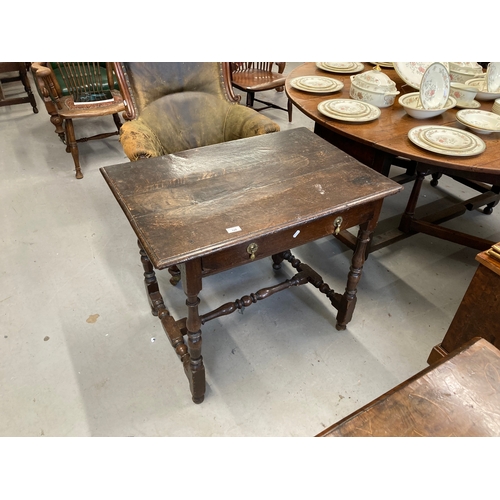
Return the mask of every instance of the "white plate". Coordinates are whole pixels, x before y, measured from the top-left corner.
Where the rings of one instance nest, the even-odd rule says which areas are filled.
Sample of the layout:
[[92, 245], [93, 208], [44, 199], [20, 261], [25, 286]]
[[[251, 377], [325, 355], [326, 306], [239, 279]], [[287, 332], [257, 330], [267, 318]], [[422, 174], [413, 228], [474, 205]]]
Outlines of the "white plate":
[[392, 62], [372, 62], [369, 64], [376, 65], [374, 66], [379, 65], [380, 67], [389, 68], [394, 68], [394, 63]]
[[429, 66], [422, 77], [420, 89], [420, 99], [424, 109], [439, 109], [444, 107], [448, 99], [450, 91], [450, 78], [449, 73], [445, 66], [439, 62], [435, 62]]
[[457, 102], [456, 108], [465, 109], [476, 109], [480, 107], [481, 105], [481, 103], [475, 100], [471, 101], [466, 104], [458, 104], [458, 102]]
[[364, 69], [364, 65], [359, 62], [317, 62], [316, 65], [319, 68], [325, 71], [344, 74], [345, 73], [358, 73]]
[[493, 93], [486, 90], [487, 85], [485, 77], [475, 78], [466, 81], [465, 84], [475, 87], [478, 90], [476, 95], [476, 99], [485, 101], [500, 98], [500, 92]]
[[344, 86], [343, 82], [332, 78], [320, 76], [304, 76], [295, 78], [290, 81], [290, 85], [297, 90], [316, 93], [332, 93], [341, 90]]
[[361, 123], [377, 119], [381, 115], [381, 110], [375, 106], [365, 102], [349, 99], [331, 99], [333, 100], [324, 101], [318, 104], [318, 111], [328, 117], [342, 121]]
[[[405, 83], [417, 90], [419, 90], [421, 81], [424, 74], [427, 69], [433, 62], [394, 62], [393, 64], [395, 69], [397, 73]], [[449, 66], [447, 62], [443, 62], [443, 64], [449, 72]]]
[[[450, 127], [440, 126], [421, 126], [411, 129], [408, 133], [408, 137], [411, 142], [422, 148], [435, 153], [453, 156], [473, 156], [481, 153], [486, 149], [486, 145], [482, 139], [468, 132]], [[425, 134], [426, 140], [422, 140], [422, 134]]]
[[500, 116], [491, 112], [480, 110], [463, 109], [457, 112], [456, 117], [457, 120], [471, 129], [479, 133], [486, 134], [494, 132], [500, 132]]
[[474, 149], [477, 145], [476, 137], [471, 134], [469, 135], [462, 134], [453, 136], [446, 129], [444, 132], [438, 127], [423, 127], [421, 130], [417, 131], [418, 135], [421, 140], [429, 145], [429, 146], [446, 150], [450, 149], [449, 141], [452, 140], [453, 145], [452, 149], [458, 150], [464, 152]]
[[486, 77], [487, 87], [487, 91], [495, 93], [500, 92], [500, 62], [490, 62], [487, 69]]

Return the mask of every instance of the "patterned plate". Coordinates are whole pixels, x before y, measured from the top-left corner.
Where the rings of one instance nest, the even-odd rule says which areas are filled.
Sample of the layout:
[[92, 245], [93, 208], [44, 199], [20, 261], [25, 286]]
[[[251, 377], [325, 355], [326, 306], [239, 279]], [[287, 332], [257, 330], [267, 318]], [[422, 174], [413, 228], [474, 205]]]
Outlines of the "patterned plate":
[[[425, 72], [432, 62], [394, 62], [394, 68], [397, 73], [406, 84], [410, 85], [413, 89], [419, 90], [422, 78]], [[447, 62], [442, 63], [449, 71], [449, 66]]]
[[[486, 149], [486, 145], [482, 139], [468, 132], [450, 127], [442, 126], [420, 126], [412, 129], [408, 132], [408, 137], [411, 142], [422, 148], [435, 153], [453, 156], [473, 156], [481, 153]], [[426, 140], [422, 140], [422, 134], [425, 134]]]
[[364, 65], [359, 62], [317, 62], [316, 65], [319, 68], [325, 71], [336, 73], [358, 73], [364, 69]]
[[420, 91], [420, 99], [424, 109], [440, 109], [444, 107], [448, 99], [450, 91], [450, 76], [448, 71], [444, 65], [439, 62], [435, 62], [429, 66], [422, 77]]
[[341, 90], [344, 86], [343, 82], [332, 78], [319, 76], [304, 76], [295, 78], [290, 81], [290, 85], [297, 90], [316, 93], [332, 93]]
[[333, 99], [319, 103], [317, 108], [319, 112], [331, 118], [343, 121], [354, 122], [364, 122], [377, 119], [381, 115], [381, 110], [375, 106], [365, 102], [349, 99]]

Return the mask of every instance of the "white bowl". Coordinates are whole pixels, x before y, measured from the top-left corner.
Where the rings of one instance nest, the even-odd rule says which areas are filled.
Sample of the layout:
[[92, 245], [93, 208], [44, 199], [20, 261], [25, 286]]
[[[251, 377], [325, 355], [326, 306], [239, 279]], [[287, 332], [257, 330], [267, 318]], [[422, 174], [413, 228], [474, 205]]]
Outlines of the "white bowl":
[[398, 101], [405, 110], [407, 114], [414, 118], [421, 119], [431, 118], [442, 114], [456, 105], [456, 99], [450, 96], [447, 101], [445, 107], [438, 109], [424, 109], [420, 101], [420, 96], [419, 92], [415, 92], [406, 94], [400, 97]]
[[467, 81], [466, 85], [474, 87], [478, 89], [477, 96], [476, 94], [476, 99], [485, 101], [500, 98], [500, 92], [493, 93], [487, 91], [487, 86], [486, 79], [483, 77], [479, 78], [474, 78]]
[[500, 132], [500, 116], [493, 113], [481, 110], [461, 110], [456, 113], [456, 118], [459, 123], [461, 123], [477, 133], [482, 134], [489, 134], [493, 132]]
[[476, 87], [471, 86], [456, 82], [452, 82], [450, 85], [450, 95], [456, 99], [458, 106], [467, 106], [471, 104], [474, 100], [477, 94], [478, 90]]

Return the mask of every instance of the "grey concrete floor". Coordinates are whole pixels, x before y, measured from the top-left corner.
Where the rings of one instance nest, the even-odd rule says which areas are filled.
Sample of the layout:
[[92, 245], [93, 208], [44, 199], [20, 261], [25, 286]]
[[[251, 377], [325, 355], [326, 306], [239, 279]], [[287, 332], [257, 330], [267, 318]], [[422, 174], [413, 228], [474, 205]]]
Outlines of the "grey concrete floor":
[[[211, 321], [203, 328], [207, 391], [203, 405], [193, 405], [184, 372], [158, 321], [148, 309], [135, 235], [100, 173], [100, 166], [128, 162], [116, 137], [79, 145], [84, 179], [75, 179], [72, 159], [58, 138], [38, 95], [39, 113], [34, 115], [29, 104], [0, 108], [0, 201], [2, 251], [0, 255], [0, 436], [312, 436], [426, 367], [430, 349], [441, 341], [476, 269], [475, 250], [419, 234], [371, 254], [364, 267], [354, 317], [344, 332], [335, 331], [335, 312], [314, 288], [304, 287], [288, 290], [235, 314]], [[275, 276], [269, 259], [207, 278], [201, 296], [201, 312], [294, 274], [286, 267]], [[298, 258], [313, 265], [333, 288], [343, 291], [352, 251], [331, 237], [295, 249]], [[488, 216], [476, 210], [446, 224], [499, 242], [500, 238], [500, 208]], [[466, 196], [470, 190], [444, 177], [436, 189], [425, 183], [420, 202]], [[165, 302], [176, 317], [185, 316], [182, 288], [170, 286], [168, 273], [157, 273]], [[389, 228], [405, 205], [411, 186], [407, 184], [403, 192], [385, 201], [379, 229]], [[312, 129], [314, 123], [294, 108], [292, 124], [282, 110], [263, 111], [285, 128], [304, 126]], [[77, 135], [113, 128], [111, 117], [75, 124]], [[23, 94], [19, 84], [6, 84], [7, 94]], [[286, 95], [272, 91], [268, 96], [285, 105]], [[289, 62], [287, 72], [296, 65]]]

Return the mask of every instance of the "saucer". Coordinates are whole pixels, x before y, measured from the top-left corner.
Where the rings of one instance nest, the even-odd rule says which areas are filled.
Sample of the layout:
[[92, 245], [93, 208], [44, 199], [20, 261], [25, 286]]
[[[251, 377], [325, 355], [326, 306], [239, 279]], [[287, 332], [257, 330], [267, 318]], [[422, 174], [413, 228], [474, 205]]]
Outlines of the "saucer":
[[481, 103], [475, 100], [472, 101], [467, 103], [461, 104], [460, 105], [457, 101], [456, 108], [465, 109], [476, 109], [480, 107], [481, 105]]

